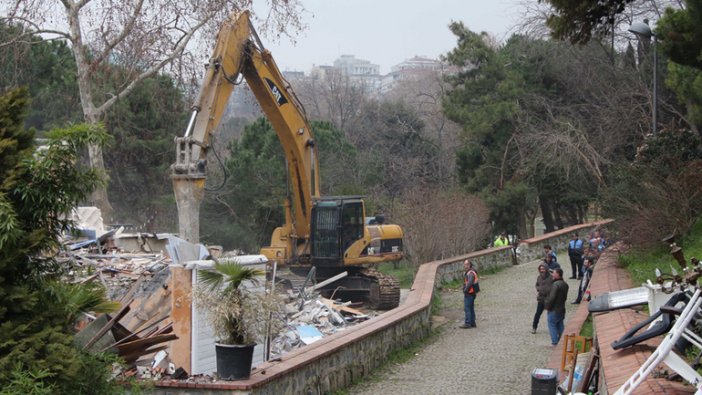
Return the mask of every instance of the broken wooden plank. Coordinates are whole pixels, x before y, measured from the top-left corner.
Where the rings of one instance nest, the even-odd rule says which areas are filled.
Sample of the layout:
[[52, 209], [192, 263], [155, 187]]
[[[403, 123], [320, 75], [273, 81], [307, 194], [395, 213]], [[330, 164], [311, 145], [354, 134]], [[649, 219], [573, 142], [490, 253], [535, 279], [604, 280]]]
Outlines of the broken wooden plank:
[[144, 355], [150, 354], [158, 350], [167, 348], [166, 344], [155, 349], [151, 348], [155, 345], [177, 339], [179, 338], [174, 334], [167, 334], [165, 335], [155, 336], [137, 340], [117, 346], [119, 356], [123, 358], [127, 363], [131, 363], [135, 361], [140, 357]]
[[152, 354], [162, 350], [167, 350], [168, 346], [165, 345], [146, 350], [139, 350], [120, 356], [124, 359], [126, 363], [131, 364], [135, 362], [140, 358], [146, 355]]
[[367, 314], [361, 311], [344, 305], [335, 304], [335, 302], [329, 299], [323, 298], [322, 297], [322, 302], [329, 307], [338, 311], [343, 312], [349, 313], [349, 314], [365, 316]]
[[147, 333], [144, 337], [148, 337], [158, 332], [159, 328], [158, 327], [152, 328], [157, 324], [169, 317], [170, 316], [166, 315], [156, 321], [136, 332], [131, 333], [128, 335], [122, 338], [116, 342], [102, 349], [103, 352], [116, 346], [124, 343], [130, 340], [134, 340], [139, 339], [138, 335], [147, 330], [153, 328], [153, 330]]
[[83, 350], [87, 350], [89, 348], [109, 330], [113, 327], [112, 326], [128, 313], [130, 309], [129, 304], [122, 307], [108, 322], [105, 326], [98, 331], [93, 338], [92, 338], [84, 345]]
[[122, 302], [126, 300], [132, 300], [132, 298], [138, 289], [138, 287], [142, 284], [144, 280], [144, 276], [142, 275], [133, 283], [132, 284], [129, 290], [120, 300], [120, 302]]
[[164, 257], [162, 254], [148, 254], [126, 253], [118, 253], [114, 254], [87, 254], [81, 255], [90, 259], [107, 259], [116, 258], [120, 259], [129, 260], [133, 258], [152, 258], [156, 259]]
[[155, 334], [156, 335], [164, 334], [173, 332], [173, 324], [171, 321], [171, 323], [156, 331]]
[[136, 350], [145, 350], [150, 347], [157, 344], [177, 339], [178, 337], [174, 334], [164, 334], [146, 338], [130, 341], [117, 346], [118, 352], [120, 356], [126, 353], [130, 353]]

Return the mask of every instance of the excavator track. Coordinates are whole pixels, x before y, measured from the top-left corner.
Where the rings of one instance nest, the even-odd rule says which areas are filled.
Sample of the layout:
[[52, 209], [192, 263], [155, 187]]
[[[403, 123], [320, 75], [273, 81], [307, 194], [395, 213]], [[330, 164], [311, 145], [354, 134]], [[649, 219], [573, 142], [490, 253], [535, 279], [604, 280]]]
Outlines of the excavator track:
[[399, 282], [393, 277], [382, 273], [376, 269], [368, 268], [364, 268], [359, 271], [359, 275], [370, 279], [370, 288], [368, 298], [369, 305], [372, 309], [385, 310], [389, 310], [399, 306], [400, 296], [400, 289]]

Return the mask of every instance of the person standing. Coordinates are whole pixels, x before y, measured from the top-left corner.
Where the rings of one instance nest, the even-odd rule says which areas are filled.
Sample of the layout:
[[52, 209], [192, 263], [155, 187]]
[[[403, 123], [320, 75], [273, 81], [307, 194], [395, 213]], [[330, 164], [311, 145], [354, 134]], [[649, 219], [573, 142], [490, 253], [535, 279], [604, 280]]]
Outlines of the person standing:
[[583, 273], [579, 287], [578, 291], [578, 295], [575, 301], [570, 304], [579, 304], [582, 300], [586, 292], [590, 282], [593, 270], [593, 266], [594, 260], [589, 257], [585, 262], [583, 268]]
[[597, 250], [596, 248], [589, 246], [585, 252], [584, 255], [584, 260], [592, 260], [594, 265], [595, 262], [598, 258], [600, 254]]
[[555, 253], [552, 249], [550, 245], [547, 244], [543, 246], [544, 252], [544, 262], [547, 266], [549, 270], [549, 271], [553, 272], [556, 268], [560, 268], [560, 266], [557, 261], [557, 257]]
[[532, 330], [531, 334], [535, 334], [542, 314], [544, 310], [545, 305], [544, 305], [546, 297], [549, 295], [553, 281], [546, 264], [541, 263], [538, 268], [539, 273], [536, 280], [537, 304], [537, 308], [533, 319]]
[[568, 293], [568, 285], [563, 279], [563, 271], [560, 267], [553, 271], [552, 275], [553, 283], [549, 295], [545, 301], [545, 309], [548, 311], [547, 316], [549, 331], [551, 339], [551, 344], [554, 346], [558, 344], [564, 330], [565, 306]]
[[479, 285], [479, 280], [477, 272], [470, 260], [466, 259], [463, 264], [464, 266], [464, 285], [463, 289], [464, 295], [464, 305], [465, 317], [464, 324], [459, 327], [461, 328], [476, 328], [476, 317], [474, 307], [476, 297], [480, 290]]
[[505, 233], [503, 231], [495, 240], [493, 244], [494, 247], [498, 247], [507, 246], [509, 243]]
[[571, 279], [580, 279], [582, 275], [583, 259], [584, 250], [583, 245], [584, 245], [583, 240], [579, 239], [577, 233], [573, 233], [570, 241], [568, 247], [568, 253], [570, 260], [572, 270], [572, 274]]

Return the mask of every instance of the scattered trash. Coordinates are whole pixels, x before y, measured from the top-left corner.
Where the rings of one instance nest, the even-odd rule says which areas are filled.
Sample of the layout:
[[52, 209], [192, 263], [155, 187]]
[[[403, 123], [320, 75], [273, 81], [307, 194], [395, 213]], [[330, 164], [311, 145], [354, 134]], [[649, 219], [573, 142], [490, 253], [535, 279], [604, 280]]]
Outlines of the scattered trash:
[[298, 325], [296, 330], [301, 341], [306, 345], [310, 344], [323, 338], [323, 334], [313, 326], [309, 325]]

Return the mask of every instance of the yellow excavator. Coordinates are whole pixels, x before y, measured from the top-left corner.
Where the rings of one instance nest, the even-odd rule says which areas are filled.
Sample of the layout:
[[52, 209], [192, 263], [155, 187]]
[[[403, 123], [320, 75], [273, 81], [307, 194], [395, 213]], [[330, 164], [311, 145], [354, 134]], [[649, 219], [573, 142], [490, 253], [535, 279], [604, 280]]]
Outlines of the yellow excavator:
[[[397, 261], [403, 258], [402, 229], [396, 225], [385, 224], [382, 217], [366, 217], [363, 196], [320, 196], [320, 187], [317, 148], [315, 140], [301, 104], [275, 63], [269, 51], [265, 49], [251, 23], [248, 11], [233, 13], [220, 29], [212, 56], [209, 61], [201, 90], [195, 103], [184, 137], [176, 137], [176, 161], [172, 167], [172, 177], [178, 209], [180, 236], [191, 242], [199, 242], [199, 208], [204, 195], [207, 162], [206, 157], [211, 138], [222, 117], [231, 93], [242, 77], [247, 83], [274, 129], [284, 152], [288, 177], [287, 196], [284, 201], [285, 224], [275, 229], [272, 235], [270, 245], [260, 250], [270, 261], [283, 265], [300, 274], [314, 272], [317, 281], [338, 277], [343, 277], [322, 288], [323, 293], [354, 299], [365, 299], [373, 308], [390, 309], [399, 305], [400, 288], [396, 280], [377, 271], [373, 266], [382, 262]], [[337, 276], [345, 271], [347, 276]]]

